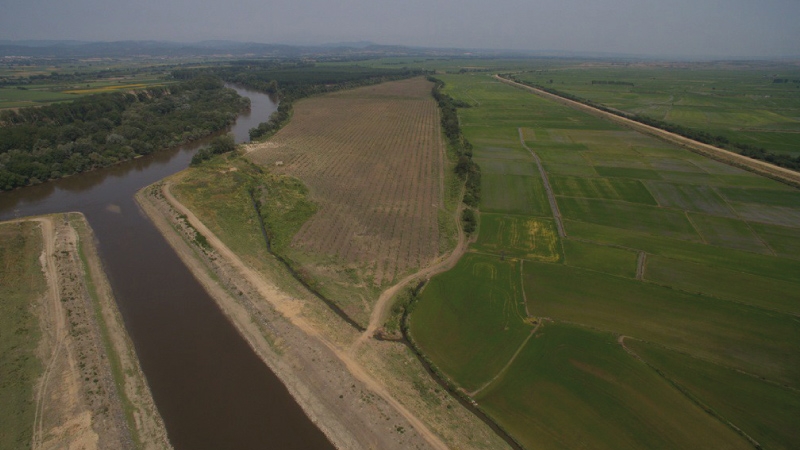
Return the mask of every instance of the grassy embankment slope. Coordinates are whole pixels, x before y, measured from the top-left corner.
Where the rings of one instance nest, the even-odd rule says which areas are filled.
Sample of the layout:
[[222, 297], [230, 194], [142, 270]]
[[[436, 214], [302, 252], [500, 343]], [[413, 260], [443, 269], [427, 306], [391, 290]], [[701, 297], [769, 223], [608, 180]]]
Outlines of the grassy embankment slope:
[[[528, 448], [685, 448], [702, 447], [747, 448], [758, 442], [765, 448], [796, 448], [800, 437], [790, 421], [800, 413], [798, 296], [800, 260], [794, 252], [800, 242], [800, 192], [785, 185], [733, 168], [496, 82], [484, 74], [443, 76], [450, 94], [475, 105], [460, 112], [464, 134], [475, 145], [475, 160], [482, 166], [484, 194], [478, 240], [454, 270], [434, 278], [424, 290], [411, 318], [411, 333], [429, 357], [503, 427]], [[544, 182], [526, 145], [541, 158], [567, 234], [559, 238]]]

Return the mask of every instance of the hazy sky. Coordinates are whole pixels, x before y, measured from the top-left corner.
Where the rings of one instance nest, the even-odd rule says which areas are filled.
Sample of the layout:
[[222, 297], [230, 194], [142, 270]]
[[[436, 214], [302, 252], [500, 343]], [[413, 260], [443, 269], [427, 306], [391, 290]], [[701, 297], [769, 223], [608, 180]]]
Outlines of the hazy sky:
[[217, 39], [273, 43], [303, 44], [366, 40], [381, 44], [533, 50], [595, 51], [660, 56], [708, 56], [712, 57], [800, 55], [800, 0], [404, 0], [68, 0], [0, 0], [0, 39], [153, 40], [193, 41]]

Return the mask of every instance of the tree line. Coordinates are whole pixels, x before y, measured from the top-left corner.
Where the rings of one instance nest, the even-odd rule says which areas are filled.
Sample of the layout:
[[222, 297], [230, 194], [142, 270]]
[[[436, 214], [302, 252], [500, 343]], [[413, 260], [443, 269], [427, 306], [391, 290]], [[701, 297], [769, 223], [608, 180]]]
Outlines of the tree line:
[[[432, 90], [432, 96], [436, 100], [441, 112], [441, 125], [449, 147], [456, 153], [457, 161], [454, 170], [457, 176], [465, 182], [465, 193], [463, 201], [468, 206], [477, 207], [479, 203], [481, 194], [481, 172], [480, 167], [473, 159], [473, 146], [464, 136], [460, 127], [457, 111], [457, 108], [468, 108], [472, 106], [468, 103], [454, 98], [442, 92], [445, 82], [429, 75], [428, 80], [434, 83]], [[462, 215], [462, 224], [465, 232], [472, 233], [476, 228], [477, 222], [471, 209], [466, 209]]]
[[201, 75], [167, 87], [152, 88], [129, 93], [105, 93], [78, 98], [72, 102], [0, 112], [0, 191], [58, 178], [109, 165], [204, 137], [224, 129], [234, 121], [238, 113], [249, 106], [249, 100], [238, 95], [234, 90], [225, 88], [222, 80], [217, 77]]
[[536, 88], [554, 95], [588, 105], [603, 111], [676, 134], [706, 144], [729, 150], [750, 158], [767, 162], [782, 167], [800, 171], [800, 156], [793, 157], [789, 155], [770, 152], [763, 148], [739, 142], [731, 141], [726, 136], [714, 135], [705, 131], [692, 128], [638, 114], [632, 114], [609, 108], [602, 104], [535, 83], [524, 81], [511, 74], [501, 74], [501, 76], [521, 84]]
[[280, 102], [277, 111], [271, 115], [269, 119], [249, 131], [251, 140], [265, 139], [274, 134], [287, 123], [291, 115], [293, 101], [314, 95], [412, 77], [424, 74], [423, 70], [413, 69], [381, 69], [357, 66], [318, 66], [314, 63], [299, 61], [234, 61], [230, 65], [199, 69], [188, 69], [172, 71], [173, 77], [177, 79], [192, 78], [201, 73], [221, 78], [227, 82], [269, 94], [277, 95]]

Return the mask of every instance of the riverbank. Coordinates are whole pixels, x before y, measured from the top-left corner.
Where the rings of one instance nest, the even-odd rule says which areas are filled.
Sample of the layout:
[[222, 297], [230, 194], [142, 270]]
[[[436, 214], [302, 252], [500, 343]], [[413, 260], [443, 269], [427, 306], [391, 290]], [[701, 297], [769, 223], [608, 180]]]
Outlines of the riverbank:
[[[94, 236], [83, 215], [75, 213], [30, 218], [3, 224], [5, 234], [21, 233], [24, 227], [33, 224], [42, 238], [37, 248], [40, 269], [44, 275], [43, 292], [28, 299], [30, 310], [36, 318], [37, 328], [25, 330], [30, 339], [39, 339], [34, 352], [41, 362], [33, 387], [33, 423], [19, 423], [20, 427], [31, 427], [30, 447], [34, 449], [65, 448], [121, 448], [166, 449], [170, 447], [162, 420], [156, 409], [130, 340], [126, 332], [94, 244]], [[23, 261], [27, 255], [16, 255]]]
[[[289, 289], [279, 280], [280, 269], [277, 261], [273, 261], [275, 273], [256, 271], [236, 255], [190, 211], [173, 198], [168, 185], [180, 179], [180, 173], [163, 183], [158, 183], [138, 193], [136, 199], [181, 258], [258, 355], [280, 379], [307, 415], [337, 448], [425, 449], [430, 448], [447, 448], [440, 439], [393, 397], [346, 349], [359, 335], [345, 327], [335, 327], [339, 320], [328, 309], [309, 307], [310, 298], [299, 290]], [[337, 329], [334, 333], [317, 325], [321, 322], [330, 324]]]

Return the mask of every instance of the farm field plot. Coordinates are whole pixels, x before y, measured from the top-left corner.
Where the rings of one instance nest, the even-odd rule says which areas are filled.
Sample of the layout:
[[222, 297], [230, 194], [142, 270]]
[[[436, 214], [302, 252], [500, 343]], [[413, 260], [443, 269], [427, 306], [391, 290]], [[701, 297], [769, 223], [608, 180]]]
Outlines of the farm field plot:
[[562, 241], [566, 263], [572, 266], [633, 279], [636, 275], [638, 253], [630, 249], [621, 248], [580, 241], [566, 239]]
[[656, 205], [656, 201], [641, 181], [611, 178], [589, 178], [583, 177], [549, 176], [555, 195], [575, 197], [615, 200], [619, 200], [650, 205]]
[[558, 236], [554, 222], [548, 219], [529, 218], [517, 216], [494, 214], [482, 214], [481, 219], [481, 229], [474, 247], [477, 251], [506, 256], [511, 256], [529, 259], [554, 262], [560, 260], [560, 253]]
[[687, 211], [695, 211], [719, 216], [730, 217], [735, 217], [734, 213], [726, 203], [710, 186], [702, 185], [680, 184], [650, 181], [646, 183], [647, 187], [656, 199], [659, 205], [664, 207], [681, 209]]
[[[800, 301], [800, 217], [795, 217], [800, 197], [798, 190], [616, 126], [511, 87], [497, 86], [487, 75], [445, 75], [446, 92], [474, 106], [459, 111], [465, 135], [475, 147], [476, 162], [486, 167], [481, 188], [520, 196], [521, 190], [509, 190], [501, 176], [517, 177], [531, 165], [517, 166], [520, 128], [525, 144], [540, 157], [567, 233], [558, 240], [559, 258], [548, 261], [518, 250], [535, 241], [520, 234], [525, 222], [548, 223], [552, 215], [547, 202], [543, 214], [495, 212], [493, 200], [481, 199], [479, 233], [462, 262], [451, 271], [434, 277], [420, 295], [410, 318], [411, 331], [425, 336], [419, 346], [438, 368], [524, 446], [531, 448], [745, 448], [753, 446], [733, 428], [737, 427], [774, 448], [794, 448], [800, 443], [788, 425], [796, 400], [779, 398], [779, 390], [796, 391], [800, 377], [800, 323], [796, 318]], [[481, 318], [507, 317], [505, 304], [527, 305], [516, 326], [538, 324], [534, 335], [478, 349], [490, 336]], [[468, 267], [478, 259], [498, 273], [515, 272], [523, 286], [515, 292], [507, 278], [472, 280]], [[680, 357], [644, 359], [650, 366], [628, 351], [633, 344], [642, 342]], [[502, 352], [504, 361], [492, 360], [491, 369], [483, 368], [477, 380], [465, 369], [476, 360], [495, 357]], [[747, 411], [758, 396], [738, 391], [765, 392], [760, 418]], [[507, 303], [489, 301], [499, 289], [518, 298]], [[736, 380], [729, 387], [711, 386], [717, 373], [723, 380]]]
[[568, 220], [565, 224], [570, 237], [610, 245], [621, 246], [684, 261], [700, 263], [783, 280], [800, 283], [800, 261], [716, 246], [647, 234], [618, 228]]
[[544, 187], [540, 175], [531, 176], [491, 173], [481, 174], [482, 180], [482, 209], [487, 212], [504, 212], [518, 214], [528, 214], [536, 216], [546, 216], [550, 214]]
[[292, 240], [289, 256], [304, 263], [305, 269], [324, 278], [332, 271], [325, 267], [340, 261], [355, 275], [354, 284], [378, 286], [390, 283], [400, 275], [429, 263], [440, 254], [438, 213], [442, 205], [441, 183], [443, 146], [440, 135], [437, 105], [430, 95], [432, 83], [419, 78], [354, 89], [302, 100], [295, 105], [291, 122], [267, 142], [251, 145], [248, 158], [260, 165], [271, 166], [275, 173], [295, 176], [309, 186], [311, 197], [318, 205], [318, 211], [303, 226]]
[[481, 405], [507, 429], [518, 431], [525, 430], [519, 439], [528, 448], [560, 449], [589, 447], [598, 449], [681, 448], [749, 448], [748, 444], [731, 430], [715, 420], [646, 366], [628, 355], [617, 343], [614, 334], [592, 331], [568, 325], [545, 323], [525, 347], [504, 377], [476, 397]]
[[699, 241], [699, 237], [683, 211], [671, 210], [652, 206], [636, 205], [625, 202], [618, 202], [603, 200], [566, 197], [560, 197], [558, 200], [561, 211], [565, 218], [638, 231], [645, 232], [687, 240], [695, 240]]
[[707, 243], [713, 245], [767, 254], [773, 254], [772, 250], [759, 238], [748, 224], [740, 220], [703, 214], [691, 213], [688, 216], [695, 228]]
[[796, 132], [800, 131], [800, 98], [795, 83], [774, 83], [771, 74], [778, 72], [790, 78], [800, 79], [800, 71], [794, 66], [773, 67], [753, 65], [726, 66], [722, 64], [694, 64], [690, 71], [683, 67], [666, 67], [639, 65], [621, 68], [600, 64], [590, 66], [566, 68], [540, 73], [525, 73], [520, 75], [521, 79], [534, 82], [629, 113], [639, 114], [720, 135], [746, 144], [758, 146], [774, 152], [796, 155], [800, 154]]
[[410, 332], [417, 343], [430, 358], [462, 387], [469, 390], [476, 389], [489, 380], [505, 365], [532, 330], [532, 326], [524, 321], [526, 317], [525, 306], [522, 302], [519, 262], [512, 260], [501, 261], [499, 257], [467, 253], [455, 268], [432, 279], [425, 288], [410, 323]]
[[777, 314], [773, 311], [709, 297], [681, 292], [670, 288], [561, 265], [525, 262], [523, 282], [531, 314], [614, 332], [663, 344], [690, 354], [796, 387], [800, 386], [800, 344], [788, 337], [800, 334], [800, 325], [791, 314]]
[[669, 378], [685, 389], [701, 402], [714, 410], [726, 420], [740, 425], [744, 432], [751, 436], [765, 448], [784, 449], [795, 448], [800, 442], [800, 434], [794, 419], [800, 415], [800, 394], [795, 390], [763, 382], [746, 374], [697, 359], [684, 354], [639, 341], [626, 340], [626, 344], [648, 363], [668, 373]]
[[657, 256], [649, 256], [644, 276], [646, 280], [692, 293], [697, 293], [796, 315], [800, 315], [800, 304], [797, 291], [800, 286], [796, 283], [745, 273], [738, 271]]
[[758, 223], [751, 223], [750, 226], [776, 253], [779, 256], [787, 258], [800, 259], [800, 228], [784, 227]]

